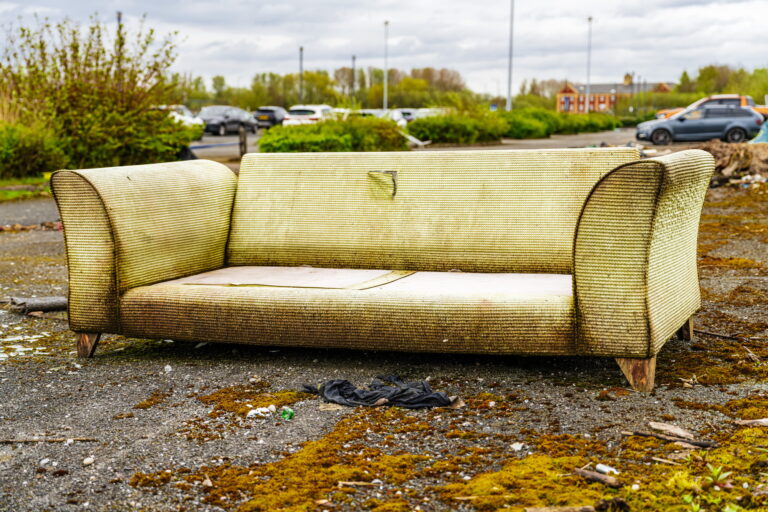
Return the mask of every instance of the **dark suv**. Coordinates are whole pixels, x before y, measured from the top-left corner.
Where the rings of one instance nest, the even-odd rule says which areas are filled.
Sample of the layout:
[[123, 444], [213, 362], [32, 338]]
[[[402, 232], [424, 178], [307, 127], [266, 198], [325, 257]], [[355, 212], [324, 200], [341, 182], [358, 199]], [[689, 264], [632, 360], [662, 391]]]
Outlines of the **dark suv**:
[[664, 145], [676, 141], [700, 141], [718, 138], [728, 142], [742, 142], [755, 136], [763, 123], [763, 116], [748, 107], [721, 105], [704, 105], [697, 108], [689, 108], [669, 118], [653, 120], [641, 123], [637, 126], [636, 137], [641, 140], [649, 140], [656, 145]]
[[238, 132], [241, 127], [250, 132], [256, 133], [257, 127], [257, 122], [250, 113], [240, 108], [223, 105], [216, 105], [212, 106], [206, 106], [201, 109], [199, 116], [206, 124], [205, 129], [206, 132], [223, 136], [229, 133]]
[[254, 118], [256, 119], [260, 128], [269, 128], [276, 125], [282, 125], [284, 119], [287, 111], [281, 107], [275, 106], [262, 106], [257, 109], [257, 111], [253, 113]]

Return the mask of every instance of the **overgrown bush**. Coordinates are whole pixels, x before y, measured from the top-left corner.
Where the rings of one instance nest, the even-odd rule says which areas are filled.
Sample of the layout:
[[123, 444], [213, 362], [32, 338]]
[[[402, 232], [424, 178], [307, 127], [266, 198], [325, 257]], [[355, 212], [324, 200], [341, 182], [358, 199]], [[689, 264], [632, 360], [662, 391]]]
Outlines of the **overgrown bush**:
[[0, 179], [18, 178], [36, 175], [49, 171], [57, 170], [67, 165], [67, 158], [59, 143], [53, 136], [50, 130], [42, 126], [27, 126], [15, 124], [0, 123]]
[[460, 114], [451, 114], [443, 116], [434, 116], [417, 119], [409, 124], [408, 129], [410, 134], [421, 140], [430, 140], [434, 143], [446, 143], [467, 144], [498, 141], [509, 128], [507, 123], [502, 117], [489, 115], [478, 118]]
[[175, 58], [175, 45], [171, 36], [159, 42], [153, 30], [141, 28], [130, 37], [121, 23], [115, 32], [96, 19], [85, 29], [74, 22], [66, 20], [56, 24], [44, 21], [31, 28], [23, 26], [14, 31], [9, 31], [0, 69], [0, 85], [17, 105], [22, 122], [40, 121], [51, 128], [71, 167], [93, 167], [135, 164], [173, 160], [182, 148], [194, 140], [195, 134], [170, 118], [167, 113], [154, 109], [157, 105], [177, 103], [175, 83], [170, 79], [169, 69]]
[[355, 151], [399, 151], [407, 149], [407, 143], [395, 124], [386, 120], [374, 118], [360, 118], [356, 117], [343, 121], [327, 121], [310, 125], [286, 126], [277, 126], [267, 131], [259, 140], [259, 151], [264, 152], [332, 152]]
[[614, 129], [621, 126], [621, 121], [613, 115], [598, 113], [590, 113], [588, 114], [562, 114], [562, 124], [558, 132], [564, 134], [572, 134], [588, 132], [594, 132]]
[[503, 136], [509, 138], [517, 139], [540, 138], [548, 137], [554, 130], [549, 127], [536, 113], [542, 109], [531, 109], [534, 113], [527, 110], [515, 110], [508, 112], [503, 112], [499, 114], [507, 123], [508, 129], [504, 132]]

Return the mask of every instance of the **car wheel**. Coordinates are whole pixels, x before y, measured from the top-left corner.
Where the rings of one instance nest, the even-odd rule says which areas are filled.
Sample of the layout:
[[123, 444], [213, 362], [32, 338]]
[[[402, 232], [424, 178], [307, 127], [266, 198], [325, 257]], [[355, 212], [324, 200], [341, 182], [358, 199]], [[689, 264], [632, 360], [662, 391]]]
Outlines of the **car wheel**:
[[666, 145], [672, 143], [672, 137], [671, 133], [667, 130], [663, 129], [656, 129], [651, 135], [651, 140], [654, 145]]
[[223, 123], [219, 125], [218, 132], [217, 132], [219, 136], [225, 136], [227, 133], [226, 127]]
[[747, 137], [746, 131], [740, 128], [732, 128], [726, 133], [725, 138], [726, 142], [733, 143], [739, 143], [744, 141]]

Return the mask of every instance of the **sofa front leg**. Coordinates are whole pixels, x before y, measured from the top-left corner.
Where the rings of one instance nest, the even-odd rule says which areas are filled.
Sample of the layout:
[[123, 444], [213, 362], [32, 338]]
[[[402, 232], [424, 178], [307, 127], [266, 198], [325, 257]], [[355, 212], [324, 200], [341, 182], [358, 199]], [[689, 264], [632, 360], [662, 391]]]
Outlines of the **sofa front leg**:
[[77, 333], [78, 338], [77, 343], [77, 354], [79, 358], [88, 358], [92, 357], [102, 333]]
[[677, 338], [686, 341], [692, 341], [694, 336], [694, 325], [693, 316], [689, 317], [685, 323], [680, 327], [676, 333]]
[[616, 361], [632, 387], [635, 391], [642, 392], [651, 392], [654, 386], [656, 363], [656, 356], [644, 359], [632, 358], [616, 358]]

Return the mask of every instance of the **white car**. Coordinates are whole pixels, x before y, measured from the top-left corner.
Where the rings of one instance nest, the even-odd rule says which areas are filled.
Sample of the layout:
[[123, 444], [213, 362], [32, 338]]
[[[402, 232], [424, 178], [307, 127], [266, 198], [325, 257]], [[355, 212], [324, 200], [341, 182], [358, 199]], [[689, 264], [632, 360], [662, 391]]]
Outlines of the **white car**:
[[290, 108], [284, 119], [283, 124], [285, 126], [308, 124], [314, 124], [320, 121], [331, 119], [334, 117], [333, 108], [328, 105], [323, 104], [321, 105], [295, 105]]
[[158, 107], [164, 110], [168, 110], [170, 117], [186, 126], [204, 126], [205, 122], [197, 116], [193, 115], [191, 111], [184, 105], [177, 104]]
[[355, 115], [363, 117], [375, 117], [388, 120], [394, 122], [400, 129], [404, 129], [408, 123], [401, 111], [395, 109], [391, 110], [375, 109], [360, 109], [362, 110], [350, 112], [350, 115]]

